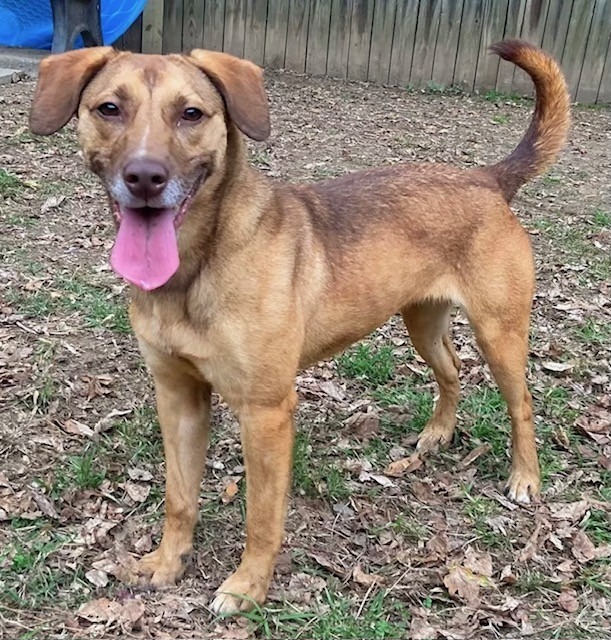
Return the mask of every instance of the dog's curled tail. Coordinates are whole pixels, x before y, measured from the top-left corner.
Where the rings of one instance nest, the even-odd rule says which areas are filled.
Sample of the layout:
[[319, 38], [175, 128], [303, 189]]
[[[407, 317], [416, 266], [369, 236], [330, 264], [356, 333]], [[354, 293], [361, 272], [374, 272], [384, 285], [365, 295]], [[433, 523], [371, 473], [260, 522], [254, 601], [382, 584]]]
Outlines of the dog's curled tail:
[[522, 185], [543, 172], [554, 162], [565, 143], [570, 123], [570, 99], [564, 75], [559, 65], [552, 57], [533, 45], [519, 40], [506, 40], [490, 46], [491, 51], [522, 68], [532, 77], [536, 91], [535, 110], [529, 127], [523, 138], [513, 152], [505, 159], [489, 168], [497, 180], [505, 199], [510, 202]]

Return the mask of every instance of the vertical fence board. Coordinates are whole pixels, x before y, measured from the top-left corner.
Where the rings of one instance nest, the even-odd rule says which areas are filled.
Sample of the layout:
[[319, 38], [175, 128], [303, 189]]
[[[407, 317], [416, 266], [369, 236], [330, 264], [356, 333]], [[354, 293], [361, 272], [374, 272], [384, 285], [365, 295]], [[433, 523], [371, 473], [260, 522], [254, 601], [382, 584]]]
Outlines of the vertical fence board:
[[603, 69], [601, 81], [597, 97], [597, 103], [611, 103], [611, 39], [610, 39], [606, 54], [605, 65]]
[[161, 53], [163, 45], [163, 38], [162, 40], [163, 30], [164, 0], [148, 0], [143, 13], [142, 53]]
[[400, 86], [405, 86], [409, 84], [414, 51], [415, 36], [417, 25], [419, 0], [398, 0], [393, 39], [389, 77], [389, 83]]
[[[545, 27], [550, 6], [557, 0], [528, 0], [525, 9], [524, 18], [520, 32], [520, 38], [540, 47], [544, 36]], [[534, 94], [533, 82], [526, 72], [516, 67], [515, 66], [511, 92], [517, 94], [530, 96]]]
[[268, 0], [249, 0], [247, 10], [244, 51], [244, 57], [260, 65], [264, 65], [265, 40], [268, 6]]
[[331, 5], [329, 0], [311, 0], [310, 5], [310, 13], [308, 29], [309, 34], [306, 61], [306, 72], [316, 74], [327, 74], [327, 60], [329, 45], [331, 10]]
[[189, 51], [194, 48], [199, 48], [203, 47], [204, 11], [205, 0], [185, 0], [184, 6], [183, 25], [183, 46], [185, 51]]
[[289, 10], [289, 14], [287, 30], [286, 53], [285, 64], [286, 68], [302, 73], [306, 70], [306, 55], [308, 44], [308, 31], [310, 7], [310, 0], [291, 0]]
[[387, 83], [389, 78], [391, 54], [392, 53], [393, 35], [397, 6], [397, 0], [377, 0], [374, 4], [374, 9], [371, 40], [371, 44], [368, 69], [368, 80], [376, 82]]
[[203, 34], [204, 48], [217, 51], [223, 51], [225, 16], [225, 0], [206, 0], [204, 10], [204, 30]]
[[590, 33], [585, 50], [583, 66], [576, 94], [577, 102], [592, 103], [596, 102], [605, 66], [605, 61], [611, 37], [611, 3], [607, 0], [597, 0], [594, 12]]
[[286, 67], [297, 71], [375, 81], [403, 86], [425, 84], [430, 81], [445, 86], [454, 83], [467, 90], [485, 90], [493, 88], [501, 92], [532, 93], [532, 82], [525, 73], [510, 64], [501, 64], [499, 58], [488, 54], [489, 45], [504, 38], [519, 37], [542, 47], [562, 63], [573, 98], [585, 103], [611, 101], [611, 0], [149, 0], [141, 16], [114, 44], [118, 48], [147, 53], [175, 52], [200, 47], [229, 52], [269, 67]]
[[182, 0], [165, 0], [164, 7], [163, 34], [163, 53], [180, 53], [182, 50], [182, 36], [183, 14], [183, 4]]
[[464, 5], [460, 29], [454, 77], [454, 84], [468, 91], [472, 91], [474, 87], [477, 63], [479, 57], [481, 36], [483, 27], [484, 11], [484, 0], [468, 0]]
[[285, 58], [287, 34], [289, 7], [289, 2], [285, 0], [269, 0], [268, 9], [264, 58], [265, 65], [274, 68], [283, 68], [285, 64]]
[[441, 7], [441, 12], [439, 20], [439, 28], [437, 36], [432, 73], [432, 80], [439, 85], [448, 86], [453, 83], [458, 45], [459, 29], [463, 7], [463, 0], [443, 0]]
[[507, 18], [508, 0], [485, 0], [483, 27], [475, 80], [475, 87], [480, 91], [495, 90], [500, 61], [500, 57], [495, 54], [491, 54], [489, 50], [490, 45], [503, 40]]
[[375, 0], [353, 0], [353, 6], [350, 23], [350, 38], [348, 56], [348, 67], [347, 74], [349, 78], [359, 80], [367, 80], [368, 72], [374, 9]]
[[141, 52], [142, 42], [143, 16], [141, 13], [138, 17], [125, 33], [121, 36], [113, 43], [104, 43], [107, 44], [113, 44], [114, 47], [124, 51]]
[[351, 17], [353, 6], [353, 0], [332, 0], [331, 13], [330, 36], [327, 63], [327, 72], [330, 76], [346, 78], [347, 75], [348, 61], [348, 55], [350, 40], [350, 29]]
[[[542, 47], [559, 61], [561, 60], [566, 40], [574, 0], [555, 0], [550, 3], [542, 41]], [[580, 0], [575, 1], [580, 3]]]
[[441, 0], [420, 0], [417, 25], [415, 37], [414, 54], [410, 79], [410, 83], [415, 86], [423, 86], [432, 79], [432, 74], [441, 10]]
[[[504, 39], [513, 38], [518, 38], [523, 25], [526, 7], [528, 0], [509, 0], [505, 30]], [[505, 93], [511, 93], [515, 68], [513, 64], [501, 62], [498, 69], [496, 88], [497, 91]]]
[[592, 22], [595, 0], [579, 0], [574, 2], [573, 9], [567, 33], [566, 42], [562, 58], [562, 64], [573, 98], [575, 97], [583, 64], [587, 41], [589, 35]]
[[244, 56], [245, 35], [246, 21], [246, 13], [248, 0], [226, 0], [225, 6], [223, 51], [232, 55], [240, 57]]

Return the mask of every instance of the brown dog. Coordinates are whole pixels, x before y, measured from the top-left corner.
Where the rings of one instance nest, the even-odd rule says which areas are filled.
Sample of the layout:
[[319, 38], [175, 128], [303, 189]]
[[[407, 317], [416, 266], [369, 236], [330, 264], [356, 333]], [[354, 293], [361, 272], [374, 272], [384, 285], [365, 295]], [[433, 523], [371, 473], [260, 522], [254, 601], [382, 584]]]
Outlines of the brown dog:
[[260, 68], [226, 54], [195, 50], [189, 55], [137, 55], [106, 48], [82, 49], [43, 60], [31, 114], [31, 131], [42, 135], [56, 132], [78, 111], [78, 131], [87, 164], [101, 178], [111, 200], [119, 231], [111, 259], [114, 269], [134, 285], [130, 317], [144, 357], [154, 377], [167, 466], [166, 519], [160, 547], [140, 561], [153, 586], [172, 584], [183, 572], [182, 556], [190, 552], [208, 440], [211, 389], [219, 391], [240, 420], [247, 479], [247, 542], [240, 566], [220, 587], [212, 605], [215, 612], [234, 612], [264, 602], [281, 542], [290, 479], [296, 370], [347, 347], [400, 311], [416, 349], [431, 366], [440, 388], [439, 402], [417, 445], [425, 451], [452, 441], [459, 393], [459, 363], [448, 334], [451, 308], [462, 306], [508, 406], [512, 424], [512, 468], [508, 485], [511, 498], [524, 503], [538, 494], [540, 484], [531, 402], [525, 376], [534, 275], [530, 239], [507, 205], [521, 185], [550, 166], [563, 145], [569, 124], [569, 99], [561, 70], [549, 56], [524, 42], [509, 41], [495, 45], [492, 50], [528, 71], [536, 86], [537, 98], [534, 117], [523, 140], [508, 158], [491, 167], [463, 170], [437, 165], [400, 165], [362, 172], [312, 185], [296, 186], [272, 183], [247, 165], [242, 133], [261, 141], [269, 135], [269, 112]]

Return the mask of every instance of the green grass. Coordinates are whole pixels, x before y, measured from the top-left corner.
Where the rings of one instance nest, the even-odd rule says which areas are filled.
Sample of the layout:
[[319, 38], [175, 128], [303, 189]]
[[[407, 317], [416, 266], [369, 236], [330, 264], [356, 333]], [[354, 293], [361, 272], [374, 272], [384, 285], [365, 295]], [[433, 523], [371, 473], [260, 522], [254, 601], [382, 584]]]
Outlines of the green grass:
[[20, 193], [24, 186], [19, 178], [3, 169], [0, 169], [0, 197], [6, 198], [14, 196]]
[[607, 598], [611, 598], [611, 572], [608, 559], [597, 561], [584, 568], [579, 578], [580, 584], [594, 591]]
[[69, 599], [72, 605], [89, 591], [82, 577], [84, 570], [80, 565], [75, 571], [57, 570], [57, 554], [70, 545], [70, 537], [57, 529], [41, 522], [13, 520], [11, 524], [12, 535], [10, 541], [0, 549], [0, 582], [6, 585], [0, 592], [0, 602], [8, 606], [16, 606], [33, 609], [56, 605], [59, 600], [65, 601]]
[[485, 547], [489, 549], [506, 549], [509, 545], [509, 540], [491, 527], [486, 520], [500, 513], [499, 505], [493, 500], [481, 495], [476, 491], [472, 491], [472, 487], [466, 485], [463, 489], [465, 500], [462, 510], [465, 515], [470, 521], [473, 528], [477, 535], [479, 542]]
[[506, 102], [515, 103], [532, 102], [532, 99], [516, 94], [507, 93], [501, 92], [494, 90], [487, 90], [483, 95], [483, 97], [486, 101], [496, 103], [508, 103]]
[[426, 93], [444, 95], [448, 95], [454, 93], [459, 93], [461, 92], [459, 88], [455, 88], [442, 83], [438, 83], [432, 80], [427, 82], [425, 89]]
[[595, 209], [593, 216], [593, 224], [598, 227], [603, 228], [611, 228], [611, 214], [607, 211], [600, 209]]
[[606, 512], [600, 509], [592, 509], [588, 518], [584, 525], [584, 530], [596, 545], [611, 543], [611, 516]]
[[272, 159], [269, 151], [265, 150], [251, 150], [250, 155], [250, 160], [255, 166], [260, 167], [265, 169], [269, 169], [272, 163]]
[[540, 571], [528, 569], [517, 576], [517, 580], [514, 586], [514, 588], [518, 594], [523, 594], [538, 593], [543, 590], [560, 591], [562, 586], [559, 583], [550, 581], [550, 578]]
[[344, 171], [331, 166], [324, 166], [318, 165], [313, 168], [313, 177], [317, 179], [324, 179], [335, 178], [340, 176], [344, 174]]
[[547, 186], [551, 186], [560, 184], [563, 180], [561, 176], [555, 175], [552, 173], [548, 173], [543, 175], [541, 179], [543, 183]]
[[109, 434], [103, 438], [102, 443], [108, 456], [115, 462], [123, 465], [144, 466], [148, 464], [156, 466], [163, 458], [163, 445], [155, 406], [151, 404], [136, 408], [132, 414], [114, 423], [113, 427]]
[[609, 323], [599, 322], [591, 318], [587, 318], [584, 323], [574, 329], [575, 334], [579, 340], [585, 343], [600, 346], [608, 345], [611, 340], [611, 327]]
[[[561, 219], [554, 220], [548, 219], [533, 221], [533, 226], [540, 231], [540, 236], [543, 242], [553, 241], [555, 249], [562, 251], [562, 261], [568, 265], [582, 265], [586, 262], [588, 268], [578, 274], [580, 286], [589, 288], [597, 282], [606, 282], [611, 276], [611, 257], [608, 252], [596, 247], [591, 237], [592, 228], [601, 229], [596, 224], [568, 225]], [[598, 209], [593, 213], [594, 218], [602, 222], [606, 220], [607, 216], [603, 210]]]
[[404, 513], [398, 515], [383, 528], [393, 531], [394, 533], [402, 535], [405, 539], [415, 543], [422, 541], [426, 542], [431, 537], [432, 533], [430, 529], [416, 518]]
[[338, 368], [341, 375], [348, 378], [357, 379], [374, 388], [384, 384], [393, 378], [395, 370], [395, 360], [392, 347], [388, 346], [375, 346], [365, 343], [360, 343], [337, 357]]
[[[325, 497], [332, 502], [338, 502], [347, 499], [351, 493], [346, 480], [346, 472], [338, 468], [335, 463], [325, 459], [314, 460], [312, 455], [313, 449], [308, 436], [304, 431], [297, 431], [295, 438], [293, 461], [293, 486], [295, 491], [312, 498]], [[318, 456], [322, 452], [317, 451]]]
[[255, 629], [256, 637], [272, 640], [279, 637], [308, 640], [314, 638], [318, 640], [394, 640], [407, 637], [410, 615], [407, 605], [390, 598], [384, 590], [379, 591], [363, 604], [362, 598], [354, 601], [326, 588], [321, 595], [323, 608], [320, 612], [312, 609], [303, 611], [286, 609], [274, 610], [269, 608], [263, 609], [258, 608], [254, 611], [243, 616], [250, 621]]
[[52, 498], [59, 499], [68, 490], [75, 488], [80, 490], [97, 489], [101, 485], [107, 474], [105, 453], [97, 443], [90, 443], [81, 454], [69, 456], [62, 464], [55, 468], [51, 485], [47, 489], [49, 494]]
[[501, 114], [493, 116], [492, 120], [494, 123], [503, 125], [508, 123], [509, 122], [509, 118], [508, 116], [503, 114]]
[[611, 471], [604, 470], [600, 472], [600, 485], [598, 489], [598, 493], [602, 499], [611, 502]]
[[[474, 444], [481, 444], [486, 443], [490, 444], [492, 449], [491, 453], [497, 458], [504, 458], [508, 447], [510, 430], [509, 428], [510, 422], [507, 412], [506, 405], [497, 387], [480, 386], [470, 394], [465, 396], [458, 409], [465, 414], [466, 427], [469, 432], [470, 438], [474, 440]], [[490, 456], [482, 456], [487, 459]]]
[[83, 316], [86, 328], [105, 328], [123, 334], [130, 333], [130, 325], [126, 307], [117, 297], [105, 288], [87, 283], [76, 277], [72, 278], [60, 277], [49, 288], [45, 288], [32, 292], [13, 289], [8, 296], [9, 302], [14, 305], [19, 312], [30, 317], [46, 317], [60, 312], [67, 313], [77, 312]]

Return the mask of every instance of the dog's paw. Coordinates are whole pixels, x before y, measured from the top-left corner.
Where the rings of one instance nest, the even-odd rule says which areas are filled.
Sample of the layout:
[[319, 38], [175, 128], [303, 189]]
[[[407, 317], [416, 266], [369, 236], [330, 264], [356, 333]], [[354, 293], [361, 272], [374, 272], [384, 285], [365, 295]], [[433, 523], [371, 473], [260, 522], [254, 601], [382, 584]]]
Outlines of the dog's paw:
[[507, 491], [510, 498], [517, 503], [526, 504], [533, 502], [539, 502], [540, 486], [540, 480], [538, 472], [525, 472], [516, 470], [512, 472], [507, 484]]
[[248, 611], [264, 603], [269, 587], [269, 580], [259, 575], [253, 574], [239, 568], [236, 572], [231, 575], [217, 590], [211, 605], [213, 612], [218, 615], [230, 615]]
[[184, 572], [185, 566], [181, 556], [172, 556], [162, 553], [161, 549], [158, 549], [144, 556], [138, 563], [137, 568], [138, 574], [146, 579], [147, 584], [156, 588], [166, 587], [174, 585]]
[[440, 449], [446, 449], [450, 444], [453, 437], [454, 428], [444, 428], [440, 426], [427, 425], [421, 433], [420, 433], [416, 447], [417, 450], [422, 453], [434, 453]]

